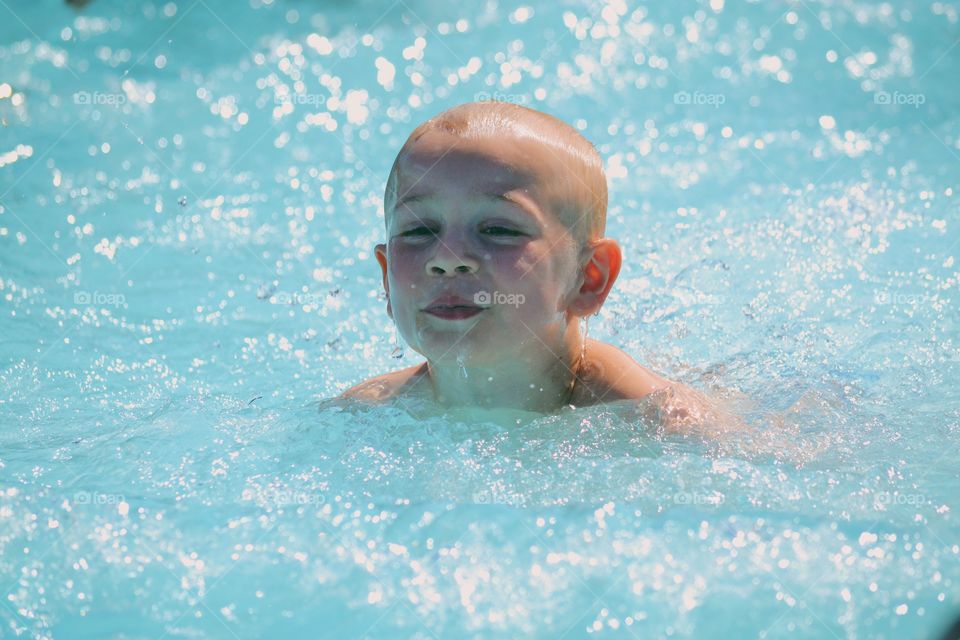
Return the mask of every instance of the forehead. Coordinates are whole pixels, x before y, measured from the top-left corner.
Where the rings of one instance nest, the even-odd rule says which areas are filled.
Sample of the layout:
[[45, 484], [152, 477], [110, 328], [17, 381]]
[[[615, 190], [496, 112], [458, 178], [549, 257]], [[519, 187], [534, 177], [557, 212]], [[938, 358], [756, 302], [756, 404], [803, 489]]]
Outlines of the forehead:
[[485, 138], [475, 139], [465, 138], [441, 131], [428, 131], [403, 151], [397, 163], [395, 200], [422, 195], [436, 196], [499, 193], [520, 189], [539, 199], [549, 200], [554, 194], [550, 186], [550, 176], [556, 176], [561, 167], [543, 143], [506, 134], [500, 139]]

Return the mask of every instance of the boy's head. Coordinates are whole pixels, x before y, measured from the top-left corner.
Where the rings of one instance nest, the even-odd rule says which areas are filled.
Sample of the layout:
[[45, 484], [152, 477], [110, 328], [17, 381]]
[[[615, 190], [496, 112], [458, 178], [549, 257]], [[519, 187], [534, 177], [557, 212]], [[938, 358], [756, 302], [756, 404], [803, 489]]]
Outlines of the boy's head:
[[401, 149], [391, 170], [386, 187], [384, 207], [388, 226], [390, 216], [401, 195], [399, 176], [405, 157], [427, 133], [445, 134], [467, 141], [492, 141], [507, 145], [513, 140], [522, 140], [534, 143], [551, 156], [554, 162], [550, 197], [558, 215], [580, 246], [604, 234], [607, 205], [607, 185], [601, 157], [593, 145], [570, 125], [548, 114], [511, 103], [493, 101], [467, 103], [454, 107], [423, 123], [414, 130]]
[[617, 242], [604, 236], [607, 190], [601, 158], [594, 147], [573, 128], [549, 115], [505, 102], [466, 103], [448, 110], [417, 127], [400, 150], [388, 179], [384, 202], [387, 243], [376, 246], [391, 315], [405, 341], [430, 360], [467, 355], [478, 362], [545, 349], [555, 352], [571, 340], [570, 322], [600, 308], [618, 274], [621, 260]]

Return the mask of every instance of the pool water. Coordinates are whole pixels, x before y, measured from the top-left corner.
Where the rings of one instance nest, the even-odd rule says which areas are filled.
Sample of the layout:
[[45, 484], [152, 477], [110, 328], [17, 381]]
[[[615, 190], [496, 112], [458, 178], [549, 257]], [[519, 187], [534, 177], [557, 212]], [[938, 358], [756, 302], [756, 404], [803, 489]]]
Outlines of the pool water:
[[[960, 121], [958, 5], [954, 2], [629, 3], [607, 2], [468, 3], [275, 0], [94, 1], [80, 10], [55, 1], [5, 0], [0, 12], [0, 637], [70, 638], [457, 637], [935, 638], [960, 610], [960, 343], [957, 290], [960, 273]], [[372, 247], [384, 238], [381, 191], [396, 151], [415, 124], [449, 106], [478, 98], [514, 101], [553, 113], [581, 129], [605, 157], [611, 191], [607, 233], [624, 248], [624, 269], [589, 336], [611, 342], [667, 376], [736, 400], [761, 439], [713, 442], [668, 435], [601, 405], [542, 416], [451, 414], [419, 420], [401, 408], [363, 408], [327, 401], [362, 379], [421, 361], [400, 340], [387, 315]]]

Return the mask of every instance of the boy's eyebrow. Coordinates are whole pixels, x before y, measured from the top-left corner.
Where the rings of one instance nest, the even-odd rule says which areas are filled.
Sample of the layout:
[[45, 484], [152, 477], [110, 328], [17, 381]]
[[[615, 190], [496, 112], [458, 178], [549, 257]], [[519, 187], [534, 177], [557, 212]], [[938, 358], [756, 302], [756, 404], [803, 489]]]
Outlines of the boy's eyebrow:
[[[476, 194], [489, 200], [504, 201], [514, 205], [531, 217], [538, 218], [538, 209], [534, 203], [525, 198], [519, 198], [509, 191], [505, 193], [495, 192], [481, 192]], [[436, 199], [436, 195], [428, 192], [402, 196], [394, 206], [394, 210], [398, 210], [402, 207], [408, 207], [412, 204], [429, 200]]]
[[434, 198], [433, 194], [425, 193], [420, 194], [406, 195], [397, 200], [394, 206], [394, 210], [402, 208], [400, 206], [409, 207], [410, 204]]

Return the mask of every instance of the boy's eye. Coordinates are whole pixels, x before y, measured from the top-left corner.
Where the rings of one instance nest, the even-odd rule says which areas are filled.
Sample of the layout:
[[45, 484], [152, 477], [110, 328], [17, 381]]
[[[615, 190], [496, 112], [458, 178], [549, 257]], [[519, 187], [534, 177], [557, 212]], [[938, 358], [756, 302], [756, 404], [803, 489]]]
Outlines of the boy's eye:
[[406, 231], [400, 234], [402, 236], [414, 236], [435, 235], [435, 231], [426, 227], [416, 227], [416, 228]]
[[497, 226], [486, 227], [485, 231], [494, 235], [517, 236], [524, 235], [520, 232], [506, 227]]
[[[524, 234], [516, 230], [501, 226], [492, 226], [484, 229], [484, 232], [490, 234], [497, 236], [516, 237]], [[400, 235], [404, 237], [423, 236], [436, 236], [436, 231], [427, 227], [421, 226], [402, 232]]]

